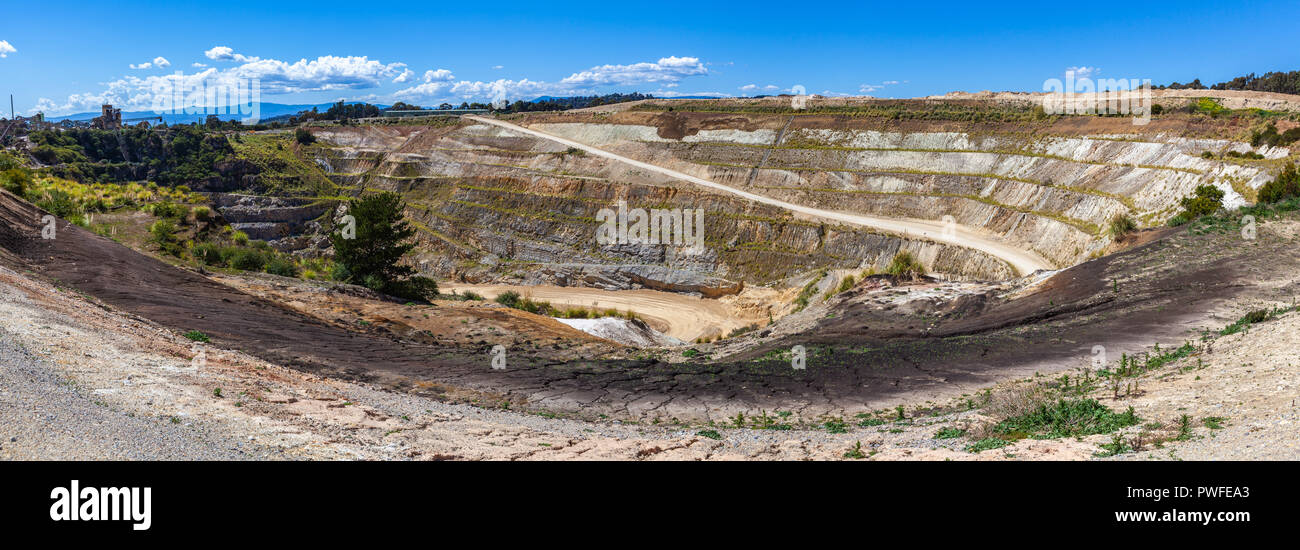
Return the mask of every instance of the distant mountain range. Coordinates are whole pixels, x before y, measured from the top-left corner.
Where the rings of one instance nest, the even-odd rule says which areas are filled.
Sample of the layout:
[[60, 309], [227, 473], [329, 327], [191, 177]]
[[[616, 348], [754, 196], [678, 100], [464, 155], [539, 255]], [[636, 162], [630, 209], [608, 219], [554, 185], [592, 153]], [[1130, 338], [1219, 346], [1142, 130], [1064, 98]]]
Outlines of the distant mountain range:
[[[140, 121], [126, 122], [132, 119], [142, 119], [153, 124], [160, 116], [168, 125], [196, 122], [202, 123], [206, 120], [207, 114], [157, 114], [151, 111], [123, 111], [122, 118], [125, 124], [133, 124]], [[264, 121], [276, 117], [292, 115], [305, 110], [317, 109], [322, 112], [333, 106], [334, 102], [315, 104], [284, 104], [261, 102], [260, 107], [259, 118]], [[64, 120], [88, 121], [102, 114], [96, 111], [46, 118], [50, 121], [56, 122]], [[233, 120], [247, 118], [248, 114], [217, 114], [221, 120]], [[388, 105], [377, 105], [385, 109]], [[346, 102], [350, 104], [362, 102]]]
[[[134, 124], [141, 121], [156, 123], [158, 118], [170, 125], [196, 122], [203, 123], [206, 119], [208, 114], [157, 114], [151, 111], [123, 111], [122, 116], [124, 124]], [[314, 108], [321, 112], [328, 110], [335, 102], [312, 104], [284, 104], [261, 102], [260, 106], [259, 119], [264, 122], [273, 119], [284, 119], [303, 111], [308, 111]], [[101, 115], [99, 111], [47, 117], [48, 121], [57, 122], [65, 120], [78, 121], [88, 121]], [[530, 101], [530, 103], [551, 102], [564, 102], [582, 98], [576, 97], [541, 96]], [[247, 118], [247, 114], [236, 113], [234, 114], [217, 114], [220, 120], [233, 120]], [[677, 99], [711, 99], [711, 96], [683, 96]], [[374, 104], [382, 110], [390, 105]], [[366, 103], [358, 101], [350, 101], [346, 104]]]

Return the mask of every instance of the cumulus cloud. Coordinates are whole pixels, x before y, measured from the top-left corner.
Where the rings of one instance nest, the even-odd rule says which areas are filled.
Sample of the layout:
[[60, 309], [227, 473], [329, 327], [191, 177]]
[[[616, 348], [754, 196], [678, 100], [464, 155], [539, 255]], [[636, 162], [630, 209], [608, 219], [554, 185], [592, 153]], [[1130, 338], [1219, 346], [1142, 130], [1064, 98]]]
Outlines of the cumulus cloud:
[[392, 83], [403, 83], [409, 81], [413, 77], [415, 73], [408, 68], [401, 71], [403, 72], [393, 79]]
[[198, 62], [194, 62], [193, 64], [192, 62], [192, 67], [197, 68], [204, 68], [208, 66], [206, 64]]
[[563, 84], [579, 88], [608, 85], [625, 85], [679, 81], [686, 77], [707, 74], [708, 70], [696, 57], [664, 57], [653, 63], [645, 62], [628, 65], [603, 65], [570, 75], [560, 82]]
[[138, 64], [129, 64], [129, 67], [134, 70], [142, 70], [156, 67], [159, 68], [165, 68], [170, 66], [171, 64], [167, 59], [161, 56], [158, 56], [151, 61]]
[[[887, 80], [877, 84], [865, 83], [860, 85], [858, 92], [860, 94], [866, 94], [868, 95], [879, 91], [889, 86], [899, 85], [901, 81], [895, 80]], [[847, 94], [835, 94], [838, 95], [849, 95]]]
[[1072, 72], [1075, 78], [1091, 78], [1096, 76], [1100, 71], [1099, 67], [1077, 66], [1067, 67], [1065, 72], [1068, 76]]
[[0, 40], [0, 58], [5, 58], [8, 54], [14, 53], [18, 50], [13, 46], [6, 40]]
[[[102, 91], [73, 94], [62, 102], [43, 97], [35, 108], [48, 114], [62, 114], [97, 109], [100, 103], [111, 103], [126, 110], [150, 110], [155, 106], [154, 97], [161, 90], [169, 90], [181, 85], [191, 88], [198, 84], [225, 89], [247, 88], [254, 79], [260, 83], [260, 94], [281, 94], [318, 91], [367, 89], [381, 86], [404, 72], [405, 64], [397, 63], [388, 64], [362, 56], [322, 56], [313, 60], [303, 59], [293, 62], [245, 56], [235, 53], [226, 47], [217, 47], [204, 53], [209, 59], [226, 61], [233, 60], [239, 64], [223, 68], [207, 68], [194, 74], [141, 77], [128, 76], [105, 84]], [[130, 65], [134, 69], [169, 66], [170, 62], [160, 57], [153, 61]], [[197, 98], [200, 103], [211, 99]]]
[[747, 93], [752, 93], [760, 91], [769, 92], [779, 90], [779, 86], [768, 84], [770, 85], [760, 86], [756, 84], [748, 84], [743, 86], [739, 87], [740, 90]]
[[[491, 81], [455, 81], [451, 72], [444, 69], [425, 72], [424, 84], [403, 89], [394, 93], [394, 97], [405, 100], [458, 98], [466, 100], [504, 100], [527, 99], [541, 95], [574, 95], [595, 93], [597, 88], [608, 86], [624, 86], [654, 84], [670, 87], [687, 77], [707, 74], [708, 70], [697, 58], [669, 56], [653, 62], [602, 65], [572, 74], [558, 81], [553, 82], [524, 79], [499, 79]], [[451, 97], [439, 96], [450, 93]]]
[[234, 52], [232, 48], [225, 46], [217, 46], [204, 52], [205, 56], [211, 60], [220, 61], [226, 61], [249, 62], [258, 61], [259, 57], [252, 57], [239, 54]]
[[365, 56], [323, 56], [313, 60], [302, 59], [293, 63], [272, 59], [259, 59], [225, 70], [236, 77], [260, 80], [263, 93], [280, 94], [312, 91], [371, 88], [380, 86], [384, 81], [397, 77], [405, 65], [401, 63], [385, 64], [377, 60], [372, 60]]
[[503, 69], [505, 67], [502, 65], [496, 65], [492, 67], [492, 69], [497, 70]]
[[423, 78], [426, 83], [438, 81], [451, 81], [455, 79], [452, 72], [446, 69], [440, 69], [436, 70], [429, 70], [424, 73]]

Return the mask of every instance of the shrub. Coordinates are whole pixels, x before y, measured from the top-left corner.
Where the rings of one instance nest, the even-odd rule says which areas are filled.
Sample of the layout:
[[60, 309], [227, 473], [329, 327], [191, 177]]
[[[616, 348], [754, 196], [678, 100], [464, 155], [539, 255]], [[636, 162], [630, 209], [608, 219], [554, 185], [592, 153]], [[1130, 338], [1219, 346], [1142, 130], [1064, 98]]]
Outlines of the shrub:
[[335, 263], [330, 266], [329, 276], [330, 280], [338, 282], [346, 282], [350, 280], [351, 276], [350, 270], [344, 265], [340, 263]]
[[184, 337], [193, 341], [200, 342], [209, 342], [210, 338], [204, 333], [200, 331], [194, 330], [190, 330], [183, 335]]
[[29, 172], [25, 169], [20, 167], [9, 168], [0, 173], [0, 186], [12, 193], [20, 197], [25, 196], [27, 189], [32, 185], [32, 179]]
[[231, 236], [231, 240], [235, 243], [242, 246], [246, 246], [249, 242], [249, 237], [245, 232], [241, 231], [235, 231]]
[[191, 252], [194, 259], [204, 264], [216, 266], [223, 264], [222, 252], [219, 246], [212, 243], [205, 243], [196, 244]]
[[149, 207], [150, 212], [154, 215], [160, 218], [169, 218], [178, 219], [184, 217], [188, 212], [188, 208], [182, 205], [168, 201], [164, 201], [155, 203]]
[[192, 211], [197, 221], [208, 222], [213, 219], [212, 212], [210, 208], [206, 206], [197, 206]]
[[519, 304], [520, 300], [520, 294], [514, 291], [507, 291], [497, 296], [494, 301], [499, 304], [512, 308], [516, 308]]
[[363, 286], [372, 290], [379, 292], [383, 291], [383, 290], [386, 285], [386, 281], [381, 277], [376, 274], [371, 274], [364, 277], [362, 281]]
[[1184, 210], [1179, 215], [1188, 220], [1194, 219], [1217, 212], [1222, 206], [1222, 200], [1224, 196], [1224, 192], [1213, 185], [1206, 184], [1198, 186], [1192, 196], [1183, 198], [1180, 203]]
[[1006, 419], [994, 426], [994, 432], [1005, 435], [1018, 434], [1033, 434], [1049, 438], [1084, 436], [1113, 432], [1122, 428], [1138, 424], [1140, 420], [1131, 409], [1124, 413], [1116, 413], [1094, 399], [1085, 399], [1073, 400], [1061, 399], [1054, 403], [1041, 405], [1027, 414]]
[[149, 227], [149, 234], [148, 241], [153, 244], [157, 245], [162, 252], [175, 256], [179, 256], [182, 249], [174, 235], [177, 228], [176, 224], [169, 219], [164, 218], [156, 221]]
[[891, 275], [916, 279], [926, 275], [925, 269], [922, 263], [918, 260], [908, 251], [901, 251], [894, 256], [886, 269], [886, 273]]
[[1136, 230], [1136, 224], [1132, 218], [1125, 214], [1117, 214], [1109, 221], [1109, 234], [1115, 239], [1119, 239]]
[[403, 280], [390, 283], [386, 288], [385, 292], [393, 296], [409, 300], [428, 301], [438, 297], [439, 289], [436, 281], [428, 277], [420, 276], [414, 276]]
[[58, 217], [67, 219], [73, 215], [80, 213], [75, 200], [67, 193], [61, 190], [55, 189], [48, 189], [35, 203], [36, 205]]
[[305, 145], [309, 145], [315, 142], [316, 139], [312, 133], [306, 129], [300, 127], [295, 130], [294, 138], [300, 144]]
[[266, 263], [265, 267], [265, 271], [270, 274], [288, 277], [298, 277], [298, 268], [292, 260], [282, 257], [276, 256]]
[[856, 279], [853, 275], [849, 275], [842, 279], [839, 286], [836, 291], [836, 293], [841, 293], [846, 291], [852, 288], [856, 283]]
[[1270, 181], [1261, 187], [1258, 193], [1258, 203], [1274, 203], [1290, 198], [1300, 196], [1300, 175], [1294, 163], [1288, 163], [1276, 179]]
[[230, 267], [246, 271], [261, 271], [268, 261], [263, 252], [257, 250], [244, 248], [235, 248], [231, 253], [227, 262]]

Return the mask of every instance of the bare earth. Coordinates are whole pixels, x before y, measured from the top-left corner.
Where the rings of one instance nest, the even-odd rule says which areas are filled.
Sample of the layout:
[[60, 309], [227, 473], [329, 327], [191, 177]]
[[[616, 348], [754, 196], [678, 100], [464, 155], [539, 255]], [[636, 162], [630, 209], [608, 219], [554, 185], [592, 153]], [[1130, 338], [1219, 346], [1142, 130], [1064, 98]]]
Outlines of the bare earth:
[[[270, 364], [242, 353], [197, 345], [153, 324], [0, 267], [0, 329], [6, 345], [24, 347], [57, 383], [17, 385], [0, 394], [0, 458], [105, 458], [414, 459], [529, 460], [533, 459], [704, 460], [775, 459], [839, 459], [859, 441], [871, 460], [906, 459], [1000, 460], [1004, 459], [1092, 459], [1107, 436], [1046, 441], [1024, 440], [1002, 449], [973, 454], [963, 450], [964, 440], [934, 440], [940, 427], [977, 425], [981, 417], [971, 412], [910, 419], [904, 423], [859, 428], [850, 418], [847, 434], [804, 430], [778, 431], [714, 427], [720, 441], [696, 434], [707, 426], [660, 426], [613, 422], [584, 422], [453, 404], [356, 383], [344, 382]], [[1144, 420], [1171, 424], [1184, 413], [1196, 419], [1193, 439], [1122, 457], [1132, 459], [1300, 459], [1300, 410], [1295, 409], [1300, 367], [1293, 353], [1300, 345], [1300, 315], [1293, 313], [1217, 342], [1214, 348], [1166, 369], [1174, 374], [1144, 383], [1141, 395], [1111, 405], [1117, 407], [1132, 405]], [[31, 404], [69, 395], [91, 404], [89, 414], [62, 413], [66, 440], [33, 430]], [[1202, 417], [1224, 417], [1225, 429], [1211, 430], [1201, 424]], [[128, 426], [106, 434], [103, 416]], [[6, 361], [4, 376], [14, 376], [20, 365]]]

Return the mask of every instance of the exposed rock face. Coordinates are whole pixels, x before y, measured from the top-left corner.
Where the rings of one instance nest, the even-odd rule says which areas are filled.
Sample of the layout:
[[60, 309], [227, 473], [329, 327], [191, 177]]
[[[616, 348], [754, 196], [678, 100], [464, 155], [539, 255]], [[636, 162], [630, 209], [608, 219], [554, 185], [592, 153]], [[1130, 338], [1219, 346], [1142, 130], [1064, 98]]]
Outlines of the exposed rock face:
[[[407, 215], [419, 232], [417, 262], [425, 272], [472, 282], [517, 282], [591, 286], [610, 289], [651, 288], [715, 296], [739, 292], [745, 282], [760, 284], [818, 267], [883, 268], [898, 250], [910, 250], [935, 270], [956, 278], [1001, 279], [1014, 275], [1005, 262], [970, 249], [797, 218], [784, 210], [709, 191], [623, 165], [568, 151], [550, 141], [521, 136], [499, 128], [472, 124], [455, 127], [334, 127], [315, 130], [320, 141], [334, 146], [320, 149], [317, 161], [338, 185], [351, 189], [390, 190], [404, 194], [410, 206]], [[627, 201], [629, 208], [703, 210], [705, 249], [697, 252], [678, 245], [604, 245], [596, 240], [601, 209], [614, 209], [619, 201]], [[754, 140], [775, 138], [775, 131]]]
[[[821, 208], [886, 216], [934, 220], [949, 215], [960, 225], [984, 229], [1064, 267], [1088, 258], [1110, 244], [1104, 228], [1116, 215], [1129, 215], [1143, 225], [1159, 225], [1177, 213], [1178, 201], [1204, 183], [1225, 191], [1225, 207], [1235, 207], [1249, 202], [1243, 193], [1252, 193], [1273, 176], [1264, 168], [1201, 158], [1202, 152], [1253, 151], [1270, 158], [1284, 158], [1290, 151], [1221, 139], [1115, 134], [1088, 136], [1031, 135], [1026, 132], [885, 131], [861, 128], [832, 117], [771, 117], [767, 127], [717, 129], [718, 119], [735, 115], [623, 113], [594, 122], [563, 122], [577, 117], [552, 116], [530, 125], [535, 129], [774, 198]], [[672, 128], [673, 137], [664, 137], [664, 127]]]
[[[911, 251], [932, 271], [951, 279], [1001, 280], [1017, 275], [1003, 261], [967, 247], [825, 223], [668, 178], [495, 126], [463, 122], [444, 126], [332, 127], [315, 131], [323, 144], [315, 161], [345, 190], [392, 190], [406, 196], [420, 244], [417, 261], [425, 272], [468, 281], [580, 285], [612, 289], [645, 287], [714, 296], [737, 292], [744, 283], [761, 284], [817, 268], [882, 269], [898, 251]], [[1104, 228], [1116, 215], [1127, 215], [1143, 226], [1158, 226], [1177, 212], [1178, 201], [1202, 183], [1224, 189], [1228, 206], [1243, 204], [1272, 175], [1258, 165], [1200, 158], [1203, 152], [1254, 151], [1273, 159], [1290, 153], [1286, 149], [1256, 148], [1203, 131], [1198, 134], [1163, 130], [1159, 124], [1141, 134], [1092, 130], [1091, 126], [1031, 129], [1002, 126], [972, 128], [958, 123], [832, 117], [629, 111], [615, 114], [535, 114], [516, 123], [753, 193], [827, 210], [934, 221], [945, 219], [986, 232], [1062, 267], [1084, 260], [1111, 244]], [[612, 209], [619, 200], [635, 209], [703, 209], [705, 251], [694, 254], [674, 245], [605, 245], [596, 241], [601, 209]]]
[[214, 193], [211, 197], [215, 207], [222, 217], [228, 221], [233, 229], [245, 232], [252, 239], [265, 240], [280, 250], [299, 250], [308, 246], [320, 237], [321, 226], [316, 220], [332, 208], [333, 203], [329, 201], [313, 201], [305, 199]]

